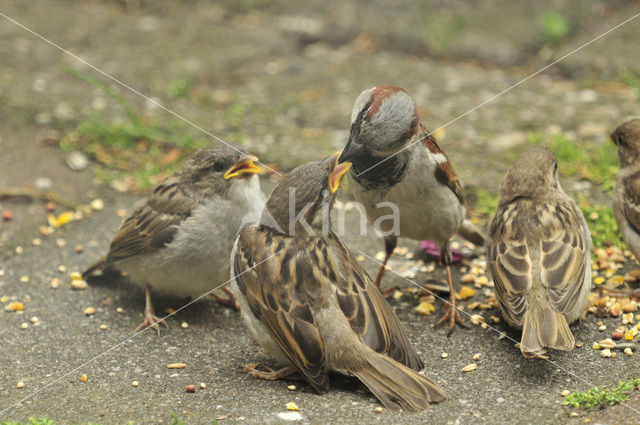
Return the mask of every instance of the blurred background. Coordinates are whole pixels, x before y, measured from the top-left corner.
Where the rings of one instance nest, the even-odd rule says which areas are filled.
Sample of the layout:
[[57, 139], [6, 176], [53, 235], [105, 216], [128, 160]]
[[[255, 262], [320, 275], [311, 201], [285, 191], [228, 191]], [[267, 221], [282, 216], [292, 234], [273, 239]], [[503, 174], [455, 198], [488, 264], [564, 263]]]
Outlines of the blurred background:
[[[421, 1], [333, 1], [306, 3], [284, 0], [199, 1], [143, 0], [101, 1], [4, 1], [0, 21], [0, 144], [0, 188], [41, 187], [78, 200], [96, 184], [122, 191], [142, 192], [179, 168], [183, 159], [199, 147], [218, 141], [6, 19], [13, 19], [225, 141], [243, 144], [263, 161], [285, 171], [342, 147], [347, 139], [352, 102], [362, 90], [381, 83], [402, 86], [416, 98], [424, 125], [436, 129], [640, 11], [640, 1]], [[608, 134], [621, 122], [639, 113], [640, 79], [640, 22], [637, 18], [457, 121], [437, 133], [465, 185], [471, 204], [480, 218], [491, 214], [503, 173], [520, 150], [532, 144], [549, 144], [561, 160], [560, 170], [570, 183], [568, 189], [604, 205], [617, 168]]]

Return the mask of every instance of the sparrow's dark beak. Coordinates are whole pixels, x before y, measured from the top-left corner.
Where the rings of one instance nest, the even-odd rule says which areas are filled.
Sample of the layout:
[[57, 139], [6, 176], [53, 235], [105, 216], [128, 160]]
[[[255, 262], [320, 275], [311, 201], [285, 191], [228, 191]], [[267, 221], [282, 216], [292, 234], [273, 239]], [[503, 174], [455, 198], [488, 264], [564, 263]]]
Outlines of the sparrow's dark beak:
[[359, 135], [360, 131], [360, 127], [358, 123], [354, 123], [351, 128], [349, 139], [338, 160], [339, 164], [346, 161], [352, 161], [357, 158], [363, 149], [363, 145], [356, 141]]
[[331, 194], [336, 192], [344, 175], [351, 169], [352, 163], [347, 161], [337, 164], [329, 176], [328, 183], [328, 188]]
[[262, 170], [254, 162], [258, 162], [258, 158], [252, 155], [247, 154], [239, 160], [230, 168], [226, 171], [224, 175], [224, 179], [226, 180], [243, 175], [248, 174], [255, 174], [260, 172]]

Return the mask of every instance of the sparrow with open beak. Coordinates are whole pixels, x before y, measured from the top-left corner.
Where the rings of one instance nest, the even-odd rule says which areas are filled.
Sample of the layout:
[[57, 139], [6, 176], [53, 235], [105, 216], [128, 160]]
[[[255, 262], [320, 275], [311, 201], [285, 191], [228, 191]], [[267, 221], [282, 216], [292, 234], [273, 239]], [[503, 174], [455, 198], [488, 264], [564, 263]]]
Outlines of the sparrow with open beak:
[[634, 119], [620, 125], [610, 136], [617, 148], [617, 156], [620, 168], [613, 195], [613, 208], [617, 224], [627, 245], [639, 262], [640, 260], [640, 119]]
[[490, 270], [495, 284], [496, 295], [504, 317], [511, 326], [522, 329], [520, 348], [525, 357], [544, 357], [547, 349], [570, 350], [574, 345], [574, 337], [568, 325], [580, 317], [586, 306], [591, 288], [591, 267], [590, 263], [591, 237], [582, 213], [573, 200], [564, 192], [559, 183], [556, 158], [547, 148], [533, 148], [524, 152], [509, 169], [500, 190], [500, 198], [498, 207], [490, 225], [490, 240], [487, 252]]
[[[181, 171], [170, 177], [154, 189], [151, 195], [137, 203], [117, 231], [107, 255], [84, 272], [83, 276], [88, 277], [98, 270], [117, 269], [128, 274], [133, 281], [143, 286], [146, 292], [146, 303], [143, 321], [139, 328], [151, 326], [158, 330], [158, 323], [167, 326], [165, 322], [155, 316], [151, 300], [151, 290], [175, 296], [193, 297], [200, 296], [228, 280], [229, 256], [240, 225], [257, 220], [264, 205], [264, 200], [257, 174], [261, 170], [255, 163], [258, 159], [240, 149], [220, 144], [200, 149], [187, 159]], [[235, 306], [233, 299], [218, 299]]]
[[330, 211], [341, 179], [351, 166], [347, 161], [337, 165], [338, 153], [321, 162], [310, 162], [291, 171], [275, 189], [268, 200], [260, 221], [241, 230], [233, 250], [231, 274], [235, 279], [232, 287], [250, 331], [262, 347], [287, 367], [273, 372], [261, 372], [252, 367], [245, 369], [255, 376], [268, 379], [299, 375], [321, 394], [329, 390], [329, 372], [333, 371], [357, 377], [387, 408], [414, 411], [426, 408], [431, 403], [446, 399], [437, 385], [416, 372], [424, 366], [411, 346], [397, 317], [371, 279], [330, 228]]
[[[477, 244], [484, 244], [484, 234], [467, 220], [462, 188], [453, 167], [445, 153], [441, 150], [436, 141], [420, 123], [417, 106], [409, 94], [401, 88], [392, 86], [377, 86], [362, 92], [356, 100], [352, 110], [350, 136], [339, 160], [352, 162], [353, 166], [349, 174], [351, 181], [351, 189], [357, 201], [364, 205], [368, 220], [379, 228], [385, 237], [385, 247], [386, 255], [375, 282], [379, 286], [388, 260], [397, 246], [397, 236], [420, 240], [429, 239], [435, 241], [441, 248], [442, 261], [446, 269], [451, 301], [446, 306], [447, 312], [437, 325], [449, 320], [449, 334], [457, 323], [464, 326], [457, 309], [450, 268], [452, 260], [450, 238], [457, 232]], [[388, 221], [389, 208], [378, 208], [381, 202], [396, 204], [398, 217]]]

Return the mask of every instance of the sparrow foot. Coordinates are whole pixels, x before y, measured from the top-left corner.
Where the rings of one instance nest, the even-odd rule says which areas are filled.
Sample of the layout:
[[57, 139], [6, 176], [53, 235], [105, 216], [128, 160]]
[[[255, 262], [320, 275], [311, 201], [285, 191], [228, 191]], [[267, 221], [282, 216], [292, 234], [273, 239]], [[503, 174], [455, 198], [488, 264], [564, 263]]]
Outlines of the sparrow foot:
[[464, 328], [468, 328], [461, 318], [459, 313], [459, 309], [455, 297], [451, 297], [449, 302], [446, 305], [446, 312], [440, 320], [436, 323], [436, 327], [440, 326], [448, 320], [449, 322], [447, 336], [450, 336], [454, 329], [457, 324]]
[[236, 303], [235, 297], [233, 295], [228, 289], [222, 287], [222, 291], [227, 295], [227, 298], [219, 296], [220, 295], [214, 294], [214, 296], [218, 303], [231, 307], [238, 311], [240, 310], [240, 306]]
[[241, 367], [242, 371], [253, 377], [266, 380], [277, 380], [281, 379], [302, 380], [302, 378], [295, 367], [289, 366], [276, 370], [274, 370], [266, 366], [262, 366], [267, 371], [262, 371], [257, 369], [259, 363], [252, 363], [245, 366]]
[[164, 319], [157, 317], [152, 312], [148, 314], [145, 309], [145, 317], [143, 321], [136, 329], [137, 330], [146, 329], [144, 328], [150, 327], [156, 330], [159, 336], [160, 332], [159, 324], [165, 327], [169, 327], [168, 326]]

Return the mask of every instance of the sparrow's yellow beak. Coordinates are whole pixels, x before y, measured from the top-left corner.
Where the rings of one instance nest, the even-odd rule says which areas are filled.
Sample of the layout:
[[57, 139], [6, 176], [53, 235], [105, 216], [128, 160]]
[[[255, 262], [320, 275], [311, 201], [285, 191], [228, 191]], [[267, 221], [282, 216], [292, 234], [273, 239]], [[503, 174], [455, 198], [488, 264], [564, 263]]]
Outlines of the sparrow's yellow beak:
[[225, 172], [224, 177], [225, 180], [229, 179], [246, 174], [255, 174], [260, 172], [262, 170], [254, 162], [258, 162], [258, 158], [252, 155], [248, 154], [244, 156], [229, 169]]
[[332, 194], [336, 192], [344, 175], [351, 169], [352, 163], [350, 162], [342, 162], [344, 163], [337, 164], [329, 176], [329, 180], [328, 185], [329, 190]]

